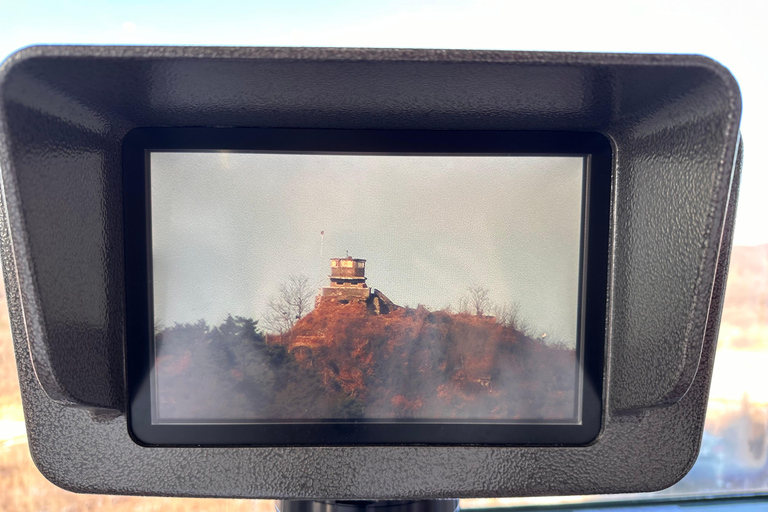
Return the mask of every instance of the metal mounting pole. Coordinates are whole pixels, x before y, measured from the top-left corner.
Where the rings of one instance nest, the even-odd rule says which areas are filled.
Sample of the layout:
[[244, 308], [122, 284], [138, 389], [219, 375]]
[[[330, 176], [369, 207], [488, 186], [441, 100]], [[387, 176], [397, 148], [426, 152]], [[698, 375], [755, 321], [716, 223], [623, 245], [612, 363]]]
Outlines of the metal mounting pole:
[[383, 500], [361, 501], [329, 500], [280, 500], [276, 502], [277, 512], [459, 512], [459, 499], [444, 499], [442, 500]]

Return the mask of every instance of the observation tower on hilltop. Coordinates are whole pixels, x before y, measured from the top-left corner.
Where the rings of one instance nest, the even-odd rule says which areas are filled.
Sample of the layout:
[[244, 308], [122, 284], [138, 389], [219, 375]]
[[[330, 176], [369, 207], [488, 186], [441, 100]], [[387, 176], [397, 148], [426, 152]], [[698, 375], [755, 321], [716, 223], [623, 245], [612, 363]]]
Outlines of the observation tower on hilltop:
[[317, 303], [328, 300], [337, 302], [341, 304], [358, 303], [365, 303], [373, 314], [386, 314], [399, 308], [379, 290], [369, 288], [366, 283], [365, 268], [366, 260], [348, 256], [344, 258], [331, 258], [330, 286], [323, 288], [317, 299]]
[[332, 298], [341, 303], [347, 303], [351, 301], [365, 301], [369, 298], [371, 290], [366, 284], [365, 269], [366, 260], [349, 257], [343, 258], [331, 258], [331, 263], [330, 286], [322, 289], [322, 298]]

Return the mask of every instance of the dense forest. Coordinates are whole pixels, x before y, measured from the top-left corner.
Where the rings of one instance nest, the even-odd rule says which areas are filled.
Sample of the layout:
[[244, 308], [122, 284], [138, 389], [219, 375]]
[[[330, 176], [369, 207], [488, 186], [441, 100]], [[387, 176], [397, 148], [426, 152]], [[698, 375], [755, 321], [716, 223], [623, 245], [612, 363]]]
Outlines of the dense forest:
[[162, 419], [204, 419], [213, 420], [350, 418], [521, 419], [572, 419], [576, 400], [576, 351], [532, 338], [490, 316], [402, 307], [386, 315], [374, 315], [365, 304], [325, 301], [282, 334], [265, 335], [255, 320], [230, 316], [220, 325], [211, 327], [204, 322], [180, 324], [161, 330], [156, 336], [159, 409]]

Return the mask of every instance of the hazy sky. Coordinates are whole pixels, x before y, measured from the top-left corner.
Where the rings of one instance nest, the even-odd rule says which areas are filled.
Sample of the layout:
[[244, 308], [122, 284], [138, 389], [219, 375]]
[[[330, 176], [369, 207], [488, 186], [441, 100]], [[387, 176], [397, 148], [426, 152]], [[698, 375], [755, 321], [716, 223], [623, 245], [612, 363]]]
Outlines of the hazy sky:
[[522, 318], [538, 331], [574, 344], [576, 337], [582, 169], [581, 157], [536, 157], [301, 155], [234, 152], [184, 153], [153, 153], [151, 160], [152, 218], [156, 320], [165, 325], [205, 318], [209, 323], [220, 322], [228, 313], [258, 318], [265, 313], [268, 300], [291, 274], [305, 274], [315, 288], [328, 285], [329, 258], [350, 255], [368, 260], [366, 271], [369, 286], [379, 289], [397, 304], [438, 309], [457, 304], [469, 285], [478, 284], [488, 288], [494, 303], [519, 303]]

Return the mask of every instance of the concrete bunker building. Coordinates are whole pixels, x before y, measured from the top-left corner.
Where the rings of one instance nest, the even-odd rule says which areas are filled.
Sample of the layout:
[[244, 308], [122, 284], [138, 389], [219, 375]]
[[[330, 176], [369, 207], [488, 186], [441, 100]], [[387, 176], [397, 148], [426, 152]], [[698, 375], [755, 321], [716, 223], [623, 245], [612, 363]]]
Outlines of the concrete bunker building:
[[369, 298], [371, 291], [366, 284], [365, 269], [366, 260], [349, 257], [344, 258], [332, 258], [330, 261], [331, 267], [330, 282], [330, 286], [322, 288], [322, 297], [335, 299], [339, 302], [343, 303], [347, 303], [351, 301], [365, 301]]
[[386, 314], [399, 307], [378, 290], [369, 288], [366, 283], [367, 279], [365, 273], [366, 260], [348, 256], [344, 258], [331, 258], [330, 263], [331, 267], [330, 286], [323, 288], [318, 298], [318, 303], [324, 301], [334, 301], [341, 304], [356, 303], [366, 303], [371, 311], [375, 314]]

